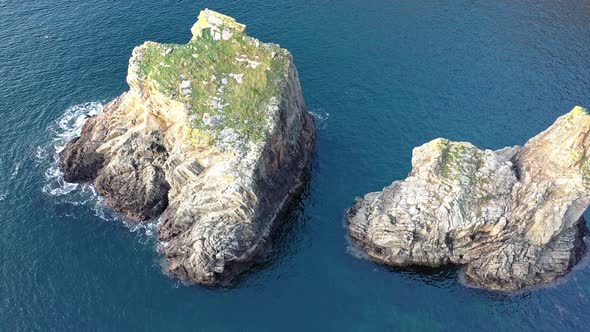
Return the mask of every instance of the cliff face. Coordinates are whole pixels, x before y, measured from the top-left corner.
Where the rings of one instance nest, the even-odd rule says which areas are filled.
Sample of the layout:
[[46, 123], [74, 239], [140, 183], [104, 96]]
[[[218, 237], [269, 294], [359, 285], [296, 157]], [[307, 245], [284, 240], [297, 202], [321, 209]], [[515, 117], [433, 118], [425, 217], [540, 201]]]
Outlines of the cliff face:
[[412, 265], [439, 266], [447, 264], [464, 265], [466, 281], [477, 286], [497, 290], [511, 290], [552, 281], [568, 272], [584, 252], [583, 237], [587, 231], [582, 215], [590, 203], [590, 118], [585, 109], [577, 107], [569, 113], [561, 117], [548, 129], [531, 139], [522, 147], [515, 146], [495, 151], [479, 149], [469, 143], [437, 139], [414, 149], [411, 174], [404, 180], [395, 182], [380, 192], [371, 193], [357, 200], [347, 215], [351, 237], [372, 259], [385, 264], [397, 266]]
[[61, 167], [66, 182], [94, 182], [97, 190], [113, 208], [138, 221], [161, 217], [158, 231], [170, 272], [184, 280], [209, 285], [221, 284], [230, 281], [264, 254], [273, 226], [290, 201], [301, 191], [310, 162], [315, 136], [313, 119], [306, 111], [297, 72], [289, 52], [273, 44], [265, 44], [245, 34], [245, 26], [231, 18], [209, 10], [204, 10], [193, 28], [193, 39], [186, 45], [159, 44], [147, 42], [133, 51], [127, 78], [130, 89], [105, 107], [104, 112], [86, 121], [80, 137], [70, 142], [60, 154]]

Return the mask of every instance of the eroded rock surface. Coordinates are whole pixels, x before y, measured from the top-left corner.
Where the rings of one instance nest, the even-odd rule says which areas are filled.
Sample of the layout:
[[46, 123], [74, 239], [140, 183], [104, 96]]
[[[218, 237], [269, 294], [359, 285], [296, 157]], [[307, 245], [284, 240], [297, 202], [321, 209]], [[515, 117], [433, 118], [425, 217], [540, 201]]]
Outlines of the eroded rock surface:
[[515, 146], [495, 151], [479, 149], [469, 143], [437, 139], [414, 149], [411, 174], [404, 180], [395, 182], [380, 192], [370, 193], [356, 201], [347, 214], [350, 236], [373, 260], [393, 266], [418, 265], [438, 267], [447, 264], [464, 265], [465, 281], [479, 287], [497, 290], [514, 290], [533, 285], [550, 282], [566, 274], [580, 258], [585, 249], [583, 238], [587, 231], [582, 215], [590, 203], [590, 117], [584, 108], [576, 107], [569, 113], [559, 118], [551, 127], [528, 141], [523, 147]]
[[276, 45], [263, 43], [245, 34], [245, 26], [226, 16], [204, 9], [193, 29], [193, 39], [186, 45], [160, 44], [148, 42], [132, 51], [127, 79], [130, 90], [106, 106], [104, 112], [86, 121], [80, 137], [70, 142], [60, 154], [60, 165], [67, 182], [94, 182], [99, 194], [105, 196], [110, 206], [138, 222], [162, 215], [158, 230], [170, 272], [184, 280], [209, 285], [224, 284], [246, 269], [266, 252], [271, 231], [290, 201], [302, 190], [309, 166], [315, 138], [314, 122], [305, 107], [297, 72], [290, 53]]

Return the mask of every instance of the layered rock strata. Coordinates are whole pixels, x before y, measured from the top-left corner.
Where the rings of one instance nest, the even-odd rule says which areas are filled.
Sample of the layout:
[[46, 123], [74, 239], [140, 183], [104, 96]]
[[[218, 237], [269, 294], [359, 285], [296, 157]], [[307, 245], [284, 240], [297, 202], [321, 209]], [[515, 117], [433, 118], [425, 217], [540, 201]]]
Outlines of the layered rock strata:
[[193, 37], [189, 44], [179, 45], [147, 42], [134, 50], [130, 61], [127, 79], [130, 89], [105, 107], [104, 112], [87, 120], [79, 137], [71, 141], [60, 154], [60, 166], [67, 182], [94, 182], [98, 193], [106, 198], [107, 204], [134, 220], [142, 221], [161, 217], [158, 232], [168, 264], [166, 270], [186, 281], [209, 285], [224, 284], [231, 281], [265, 254], [272, 230], [289, 204], [302, 189], [312, 154], [315, 132], [313, 119], [306, 110], [297, 73], [291, 54], [277, 45], [263, 43], [246, 35], [245, 26], [227, 16], [205, 9], [192, 29]]
[[347, 214], [350, 236], [371, 259], [392, 266], [420, 265], [436, 267], [449, 264], [464, 266], [465, 281], [476, 286], [496, 290], [514, 290], [551, 281], [566, 274], [580, 258], [585, 248], [583, 238], [587, 231], [582, 214], [590, 204], [590, 116], [582, 107], [576, 107], [569, 113], [561, 117], [548, 129], [531, 139], [522, 147], [516, 146], [494, 151], [480, 149], [469, 143], [437, 139], [414, 149], [411, 174], [404, 180], [395, 182], [380, 192], [370, 193], [358, 199]]

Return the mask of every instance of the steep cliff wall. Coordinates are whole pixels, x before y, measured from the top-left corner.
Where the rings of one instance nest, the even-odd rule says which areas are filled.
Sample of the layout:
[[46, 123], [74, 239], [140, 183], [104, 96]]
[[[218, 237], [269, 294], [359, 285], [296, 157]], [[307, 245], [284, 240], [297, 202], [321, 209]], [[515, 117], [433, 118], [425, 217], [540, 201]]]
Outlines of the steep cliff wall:
[[280, 214], [302, 188], [310, 162], [315, 136], [313, 119], [306, 110], [296, 69], [290, 53], [276, 45], [263, 43], [246, 35], [245, 26], [226, 16], [209, 10], [203, 10], [192, 30], [194, 38], [186, 45], [162, 44], [147, 42], [134, 50], [130, 61], [127, 79], [130, 89], [105, 107], [105, 112], [87, 120], [80, 137], [71, 141], [60, 154], [61, 166], [66, 182], [94, 182], [98, 191], [113, 208], [138, 221], [156, 218], [162, 215], [158, 230], [170, 272], [187, 281], [210, 285], [226, 283], [243, 271], [265, 252], [272, 229]]

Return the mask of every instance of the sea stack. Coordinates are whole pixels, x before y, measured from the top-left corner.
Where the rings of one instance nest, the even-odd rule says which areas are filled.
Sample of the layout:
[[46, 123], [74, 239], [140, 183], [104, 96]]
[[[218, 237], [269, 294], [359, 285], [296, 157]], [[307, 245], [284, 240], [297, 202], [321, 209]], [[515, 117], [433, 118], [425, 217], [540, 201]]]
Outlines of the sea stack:
[[158, 233], [167, 262], [167, 271], [185, 281], [208, 285], [225, 285], [265, 255], [274, 228], [289, 205], [302, 190], [309, 170], [315, 136], [314, 120], [306, 110], [297, 73], [291, 53], [277, 45], [264, 43], [247, 35], [245, 26], [232, 18], [209, 10], [203, 10], [192, 30], [193, 37], [187, 44], [181, 45], [147, 42], [135, 49], [129, 63], [127, 79], [129, 90], [108, 104], [102, 113], [87, 120], [79, 137], [71, 141], [60, 154], [60, 167], [67, 182], [93, 182], [98, 192], [112, 208], [139, 222], [160, 218]]
[[469, 143], [436, 139], [413, 150], [412, 171], [405, 180], [395, 182], [380, 192], [370, 193], [358, 199], [347, 215], [350, 237], [373, 260], [391, 266], [419, 265], [436, 267], [449, 264], [464, 266], [464, 279], [467, 284], [488, 289], [510, 291], [551, 281], [566, 274], [580, 258], [585, 249], [583, 238], [587, 230], [582, 214], [590, 204], [590, 116], [584, 108], [578, 107], [562, 116], [549, 128], [531, 139], [522, 147], [516, 146], [494, 151], [480, 149]]

